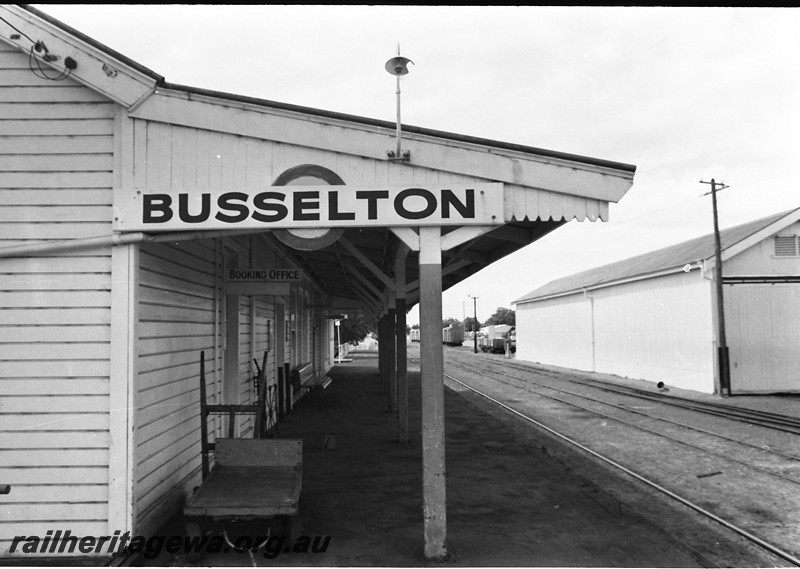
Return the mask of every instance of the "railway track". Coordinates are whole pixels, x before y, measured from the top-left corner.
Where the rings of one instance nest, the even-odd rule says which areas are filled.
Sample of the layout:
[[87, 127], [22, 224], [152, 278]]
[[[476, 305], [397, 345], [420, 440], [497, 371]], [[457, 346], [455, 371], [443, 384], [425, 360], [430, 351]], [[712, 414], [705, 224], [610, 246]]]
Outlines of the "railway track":
[[[640, 398], [658, 402], [676, 407], [713, 415], [773, 429], [793, 434], [800, 434], [800, 419], [794, 417], [752, 409], [746, 409], [721, 403], [709, 403], [685, 398], [677, 396], [651, 392], [624, 385], [616, 385], [590, 378], [583, 378], [579, 380], [572, 379], [562, 374], [537, 369], [535, 373], [550, 376], [573, 383], [592, 384], [598, 389], [618, 394], [629, 394]], [[530, 373], [532, 368], [509, 361], [505, 365], [512, 368]], [[488, 362], [495, 365], [501, 365], [494, 362]]]
[[[555, 395], [549, 395], [541, 391], [543, 389], [621, 411], [627, 414], [643, 417], [721, 439], [751, 449], [800, 464], [800, 453], [786, 452], [764, 444], [756, 444], [661, 416], [653, 417], [652, 410], [640, 411], [630, 405], [619, 404], [617, 399], [610, 401], [604, 401], [591, 394], [583, 394], [529, 380], [520, 385], [520, 378], [516, 378], [502, 371], [495, 371], [495, 381], [499, 381], [589, 412], [648, 431], [657, 436], [669, 438], [681, 444], [696, 446], [686, 441], [668, 435], [660, 429], [655, 428], [649, 429], [640, 423], [635, 423], [624, 419]], [[592, 388], [613, 394], [654, 402], [695, 412], [707, 413], [722, 418], [744, 422], [768, 429], [794, 434], [800, 434], [800, 423], [795, 418], [770, 413], [770, 421], [758, 420], [765, 414], [759, 411], [693, 401], [666, 395], [656, 394], [624, 386], [616, 386], [590, 379], [578, 381], [567, 378], [565, 382], [575, 385], [585, 385], [588, 381]], [[787, 476], [761, 468], [755, 467], [752, 463], [726, 456], [725, 459], [740, 463], [743, 467], [753, 469], [800, 484], [800, 472], [797, 477]], [[481, 368], [469, 362], [458, 362], [462, 366], [470, 366], [476, 369]], [[713, 449], [697, 446], [700, 449], [714, 454]], [[541, 390], [534, 390], [531, 385], [536, 385]]]
[[[800, 494], [800, 452], [791, 449], [799, 444], [800, 420], [778, 414], [740, 408], [730, 405], [701, 402], [585, 378], [570, 378], [564, 374], [518, 364], [508, 360], [483, 356], [479, 359], [457, 350], [445, 350], [445, 376], [451, 384], [475, 394], [483, 400], [548, 433], [678, 503], [792, 565], [800, 566], [797, 550], [798, 534], [789, 518], [785, 518], [782, 524], [754, 522], [724, 502], [733, 483], [755, 492], [770, 492], [772, 503], [756, 496], [750, 505], [746, 496], [735, 496], [745, 504], [744, 511], [771, 511], [778, 517], [781, 507], [790, 507]], [[738, 478], [727, 476], [720, 495], [713, 497], [677, 483], [679, 478], [643, 468], [654, 460], [642, 460], [617, 452], [613, 444], [601, 443], [598, 438], [586, 437], [568, 424], [541, 419], [542, 412], [533, 413], [536, 402], [548, 401], [581, 415], [570, 420], [587, 426], [614, 423], [617, 429], [626, 429], [626, 436], [651, 441], [658, 439], [666, 442], [648, 444], [662, 449], [664, 445], [682, 446], [682, 451], [669, 451], [682, 458], [689, 468], [701, 463], [707, 470], [696, 479], [736, 472]], [[744, 425], [756, 443], [729, 434], [724, 426], [728, 420]], [[689, 423], [689, 417], [705, 416], [703, 423], [714, 423], [710, 429]], [[775, 437], [776, 444], [762, 444], [765, 432]], [[663, 415], [679, 414], [683, 421]], [[708, 483], [701, 490], [710, 492]], [[788, 449], [779, 449], [780, 444], [786, 444]]]

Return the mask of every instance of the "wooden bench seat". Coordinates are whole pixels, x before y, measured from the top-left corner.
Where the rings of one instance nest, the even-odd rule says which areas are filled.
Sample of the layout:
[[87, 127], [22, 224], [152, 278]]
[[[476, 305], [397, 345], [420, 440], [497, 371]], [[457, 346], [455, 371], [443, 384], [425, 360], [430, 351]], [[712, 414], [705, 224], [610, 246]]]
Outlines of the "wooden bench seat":
[[321, 404], [323, 392], [331, 385], [332, 379], [326, 375], [315, 375], [313, 363], [307, 363], [293, 369], [291, 373], [291, 382], [295, 392], [299, 391], [303, 394], [310, 392], [316, 404]]

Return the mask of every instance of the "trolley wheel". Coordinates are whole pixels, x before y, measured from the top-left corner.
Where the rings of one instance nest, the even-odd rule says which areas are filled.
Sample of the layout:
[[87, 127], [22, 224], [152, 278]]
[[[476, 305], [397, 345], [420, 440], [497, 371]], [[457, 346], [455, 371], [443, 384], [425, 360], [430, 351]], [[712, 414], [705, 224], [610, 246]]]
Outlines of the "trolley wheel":
[[202, 529], [199, 522], [187, 522], [185, 525], [185, 534], [187, 539], [187, 543], [197, 543], [199, 551], [189, 551], [187, 547], [186, 556], [188, 562], [197, 562], [201, 560], [203, 556], [203, 551], [199, 547], [202, 536]]
[[289, 543], [293, 543], [303, 532], [302, 520], [299, 515], [287, 515], [285, 518], [285, 528], [286, 538]]

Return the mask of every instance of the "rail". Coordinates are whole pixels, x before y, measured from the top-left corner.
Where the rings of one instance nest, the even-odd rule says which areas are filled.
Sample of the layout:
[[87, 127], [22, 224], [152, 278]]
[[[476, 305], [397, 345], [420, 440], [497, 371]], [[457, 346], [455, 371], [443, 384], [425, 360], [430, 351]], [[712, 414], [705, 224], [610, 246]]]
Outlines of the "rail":
[[[562, 374], [554, 373], [544, 369], [531, 367], [506, 361], [502, 363], [492, 362], [499, 366], [508, 367], [521, 371], [532, 372], [550, 377], [556, 377], [571, 383], [584, 385], [589, 384], [598, 389], [612, 393], [632, 395], [642, 399], [649, 400], [681, 408], [713, 415], [793, 434], [800, 434], [800, 419], [785, 415], [752, 409], [744, 409], [733, 405], [722, 403], [703, 402], [667, 393], [656, 393], [628, 386], [618, 385], [592, 378], [571, 379]], [[470, 365], [465, 362], [458, 362], [463, 365]]]
[[718, 516], [704, 508], [678, 495], [664, 487], [609, 458], [517, 410], [448, 374], [444, 374], [445, 377], [516, 416], [530, 423], [592, 456], [619, 470], [698, 513], [708, 518], [788, 562], [800, 567], [800, 559], [788, 552], [764, 540], [742, 528]]

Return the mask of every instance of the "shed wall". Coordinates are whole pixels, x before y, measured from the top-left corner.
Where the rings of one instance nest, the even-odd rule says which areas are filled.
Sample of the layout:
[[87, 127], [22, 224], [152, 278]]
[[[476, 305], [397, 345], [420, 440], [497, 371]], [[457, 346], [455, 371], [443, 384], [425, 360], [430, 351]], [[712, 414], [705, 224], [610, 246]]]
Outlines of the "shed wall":
[[662, 381], [671, 386], [709, 393], [714, 391], [714, 355], [711, 284], [694, 271], [688, 274], [682, 273], [641, 281], [594, 291], [597, 353], [596, 371], [638, 379]]
[[694, 272], [640, 281], [537, 302], [520, 304], [517, 308], [517, 355], [520, 359], [631, 378], [665, 382], [669, 385], [711, 393], [714, 387], [713, 339], [710, 283]]
[[592, 324], [591, 303], [581, 294], [518, 305], [516, 313], [517, 341], [516, 357], [519, 359], [553, 365], [585, 370], [593, 370]]
[[[111, 250], [84, 250], [31, 258], [0, 258], [0, 275], [4, 291], [0, 297], [0, 437], [2, 482], [12, 485], [11, 492], [0, 501], [0, 556], [6, 555], [13, 535], [44, 535], [48, 529], [63, 528], [79, 535], [107, 535], [109, 514], [109, 413], [111, 266]], [[15, 246], [31, 240], [58, 240], [111, 234], [111, 208], [114, 161], [114, 119], [117, 106], [71, 79], [52, 81], [34, 76], [29, 67], [28, 57], [0, 41], [0, 204], [0, 246]]]
[[[797, 348], [800, 343], [800, 281], [800, 256], [775, 256], [775, 235], [764, 239], [723, 264], [724, 277], [730, 279], [723, 292], [725, 307], [726, 329], [730, 356], [731, 388], [733, 394], [752, 393], [800, 392], [800, 352]], [[780, 236], [800, 236], [800, 221], [778, 232]], [[765, 282], [737, 281], [737, 277], [765, 277]], [[783, 278], [770, 281], [769, 277], [794, 277], [794, 282], [780, 282]]]

